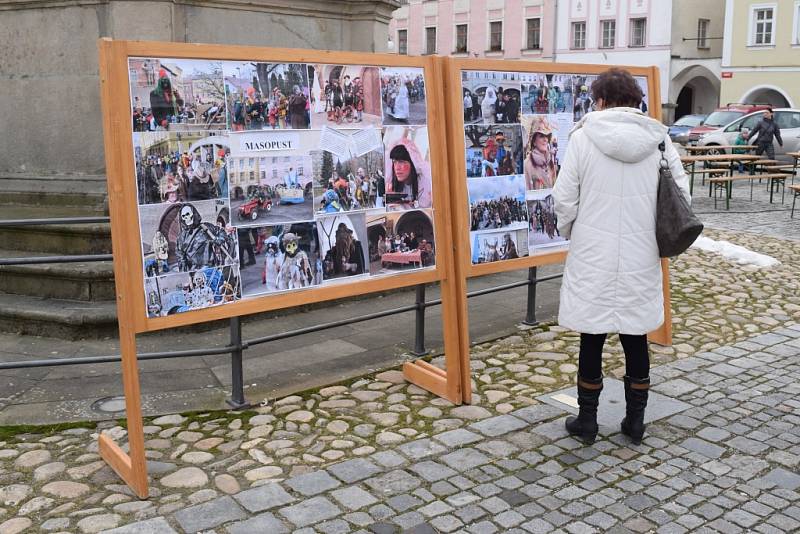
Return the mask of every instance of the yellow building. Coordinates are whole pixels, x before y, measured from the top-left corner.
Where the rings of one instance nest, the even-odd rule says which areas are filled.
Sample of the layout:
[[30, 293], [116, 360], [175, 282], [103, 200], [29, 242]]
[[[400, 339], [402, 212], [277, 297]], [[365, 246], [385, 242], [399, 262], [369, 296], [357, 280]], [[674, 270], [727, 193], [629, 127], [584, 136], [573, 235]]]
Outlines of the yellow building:
[[721, 103], [735, 102], [766, 103], [778, 107], [800, 107], [800, 0], [726, 0], [726, 7], [722, 66]]

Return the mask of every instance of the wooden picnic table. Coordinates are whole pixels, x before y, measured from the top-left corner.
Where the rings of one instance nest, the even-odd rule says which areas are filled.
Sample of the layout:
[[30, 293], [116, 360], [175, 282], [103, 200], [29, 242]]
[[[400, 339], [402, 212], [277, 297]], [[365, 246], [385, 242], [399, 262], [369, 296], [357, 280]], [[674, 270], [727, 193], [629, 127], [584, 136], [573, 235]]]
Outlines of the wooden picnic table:
[[793, 198], [792, 207], [791, 211], [790, 218], [793, 218], [795, 209], [795, 205], [798, 197], [800, 197], [800, 185], [790, 185], [789, 188], [793, 193]]
[[722, 177], [709, 178], [709, 191], [711, 195], [712, 187], [714, 190], [714, 205], [716, 210], [717, 202], [717, 191], [724, 191], [726, 200], [726, 210], [729, 210], [730, 200], [732, 192], [733, 181], [744, 180], [750, 180], [750, 199], [752, 202], [753, 194], [753, 182], [755, 178], [763, 179], [767, 179], [770, 191], [770, 205], [773, 201], [773, 194], [777, 188], [783, 185], [783, 191], [782, 204], [785, 199], [785, 179], [790, 176], [785, 173], [771, 173], [767, 174], [738, 174]]
[[742, 162], [753, 161], [762, 159], [760, 156], [744, 154], [717, 154], [715, 155], [702, 155], [684, 156], [680, 158], [683, 165], [690, 165], [690, 194], [693, 194], [693, 186], [695, 171], [695, 164], [698, 162], [725, 162], [729, 163], [729, 174], [733, 176], [733, 164], [737, 162]]
[[732, 150], [736, 149], [751, 150], [758, 148], [754, 145], [707, 145], [705, 146], [685, 146], [684, 149], [688, 152], [705, 152], [713, 150]]

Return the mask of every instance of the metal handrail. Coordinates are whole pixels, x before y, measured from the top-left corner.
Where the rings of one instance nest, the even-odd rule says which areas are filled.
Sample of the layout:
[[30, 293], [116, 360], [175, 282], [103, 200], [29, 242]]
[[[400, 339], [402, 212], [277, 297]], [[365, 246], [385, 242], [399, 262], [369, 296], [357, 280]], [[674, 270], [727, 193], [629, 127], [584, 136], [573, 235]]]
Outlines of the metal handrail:
[[[149, 360], [230, 354], [232, 358], [232, 391], [227, 403], [235, 409], [241, 409], [251, 406], [244, 400], [242, 354], [243, 350], [261, 344], [404, 313], [415, 311], [415, 345], [412, 355], [426, 356], [424, 327], [425, 309], [442, 304], [442, 299], [425, 300], [425, 284], [416, 285], [416, 303], [345, 319], [244, 340], [241, 336], [241, 317], [230, 318], [230, 342], [225, 347], [142, 353], [137, 355], [138, 360]], [[527, 314], [524, 323], [530, 325], [537, 324], [535, 308], [537, 283], [562, 278], [563, 272], [538, 278], [536, 267], [531, 267], [526, 280], [485, 288], [467, 293], [467, 299], [498, 292], [528, 286]], [[121, 355], [108, 355], [71, 358], [59, 358], [9, 362], [0, 362], [0, 370], [121, 362]], [[71, 255], [0, 258], [0, 266], [108, 261], [113, 259], [112, 254], [95, 254], [91, 255]], [[68, 217], [64, 218], [0, 220], [0, 227], [33, 225], [108, 223], [109, 217]]]

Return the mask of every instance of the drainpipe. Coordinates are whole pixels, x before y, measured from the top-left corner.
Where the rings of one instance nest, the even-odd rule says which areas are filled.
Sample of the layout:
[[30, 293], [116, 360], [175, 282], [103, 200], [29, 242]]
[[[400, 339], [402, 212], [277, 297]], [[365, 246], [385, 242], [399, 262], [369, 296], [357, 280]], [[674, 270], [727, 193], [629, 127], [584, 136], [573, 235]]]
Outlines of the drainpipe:
[[554, 5], [554, 22], [552, 42], [551, 62], [556, 62], [557, 31], [558, 27], [558, 0], [552, 0]]

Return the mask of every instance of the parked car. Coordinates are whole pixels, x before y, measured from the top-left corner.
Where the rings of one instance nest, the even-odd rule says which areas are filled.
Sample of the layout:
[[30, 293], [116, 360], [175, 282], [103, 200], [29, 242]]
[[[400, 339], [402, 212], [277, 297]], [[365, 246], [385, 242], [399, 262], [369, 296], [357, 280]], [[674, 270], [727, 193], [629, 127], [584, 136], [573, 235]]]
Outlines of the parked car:
[[682, 144], [687, 144], [689, 131], [693, 128], [702, 125], [707, 115], [703, 114], [692, 114], [690, 115], [686, 115], [680, 118], [669, 127], [669, 136], [672, 141]]
[[[774, 141], [776, 159], [792, 163], [794, 159], [786, 155], [787, 152], [800, 152], [800, 109], [784, 108], [776, 108], [774, 112], [774, 119], [780, 129], [783, 144], [782, 148]], [[747, 115], [734, 121], [723, 127], [705, 134], [699, 139], [698, 146], [732, 145], [741, 129], [745, 128], [752, 131], [765, 114], [762, 110]], [[726, 149], [708, 151], [709, 155], [716, 153], [720, 154], [727, 153]]]
[[697, 143], [701, 135], [717, 129], [731, 123], [731, 122], [748, 114], [769, 108], [770, 106], [766, 104], [747, 104], [731, 103], [726, 106], [719, 108], [707, 116], [703, 124], [693, 128], [689, 132], [687, 141], [691, 144]]

